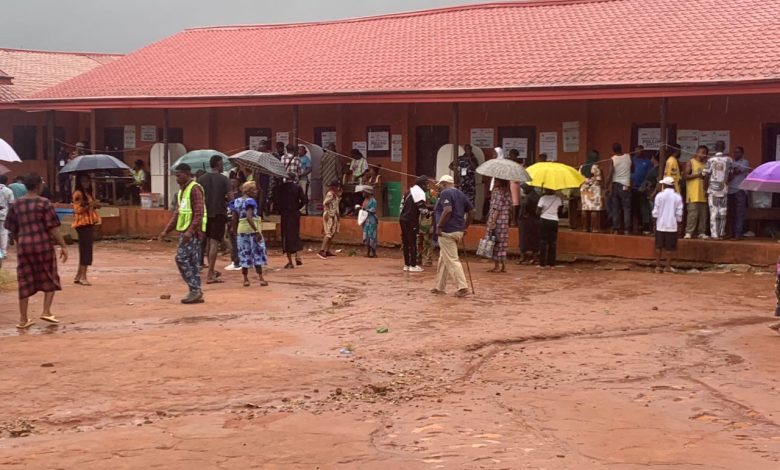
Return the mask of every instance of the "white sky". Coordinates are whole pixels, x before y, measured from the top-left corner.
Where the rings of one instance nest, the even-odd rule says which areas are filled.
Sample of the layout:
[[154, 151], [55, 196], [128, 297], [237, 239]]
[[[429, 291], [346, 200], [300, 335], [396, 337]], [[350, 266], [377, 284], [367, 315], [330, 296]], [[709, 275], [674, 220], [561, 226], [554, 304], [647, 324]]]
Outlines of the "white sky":
[[315, 21], [374, 15], [473, 3], [489, 3], [484, 0], [0, 0], [0, 47], [52, 50], [126, 53], [190, 27], [230, 24], [258, 24]]

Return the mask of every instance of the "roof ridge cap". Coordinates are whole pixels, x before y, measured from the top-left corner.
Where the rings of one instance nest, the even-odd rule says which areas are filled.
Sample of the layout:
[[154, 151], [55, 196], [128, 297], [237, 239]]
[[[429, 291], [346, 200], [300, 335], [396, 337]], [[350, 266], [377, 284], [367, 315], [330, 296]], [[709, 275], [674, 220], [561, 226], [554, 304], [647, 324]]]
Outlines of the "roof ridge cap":
[[560, 5], [595, 3], [618, 2], [627, 0], [514, 0], [514, 1], [479, 3], [473, 3], [444, 7], [365, 16], [328, 20], [303, 22], [285, 23], [251, 24], [220, 25], [186, 28], [181, 32], [188, 32], [210, 30], [261, 29], [289, 28], [296, 27], [325, 25], [364, 22], [388, 19], [403, 18], [450, 12], [469, 10], [501, 8], [532, 7], [538, 7]]
[[105, 56], [120, 57], [126, 55], [119, 53], [112, 53], [90, 52], [81, 52], [59, 51], [44, 50], [36, 49], [32, 49], [12, 48], [0, 47], [0, 51], [11, 52], [33, 53], [48, 54], [66, 55], [85, 56]]

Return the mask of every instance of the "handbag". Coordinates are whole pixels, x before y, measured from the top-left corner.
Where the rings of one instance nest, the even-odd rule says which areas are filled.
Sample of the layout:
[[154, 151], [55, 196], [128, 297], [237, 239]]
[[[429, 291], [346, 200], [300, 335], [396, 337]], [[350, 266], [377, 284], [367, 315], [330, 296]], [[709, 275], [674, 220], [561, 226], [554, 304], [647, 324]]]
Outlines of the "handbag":
[[491, 230], [480, 240], [476, 254], [477, 256], [485, 258], [492, 258], [495, 245], [495, 237]]
[[361, 226], [365, 223], [368, 218], [369, 212], [363, 209], [360, 209], [358, 213], [358, 217], [357, 222], [358, 220], [358, 225]]

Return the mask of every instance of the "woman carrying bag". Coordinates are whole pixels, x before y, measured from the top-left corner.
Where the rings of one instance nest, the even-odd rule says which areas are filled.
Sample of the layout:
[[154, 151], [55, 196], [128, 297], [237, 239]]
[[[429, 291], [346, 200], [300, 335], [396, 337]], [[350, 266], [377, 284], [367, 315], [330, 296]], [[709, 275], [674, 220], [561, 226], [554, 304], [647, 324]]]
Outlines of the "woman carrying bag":
[[78, 233], [79, 253], [79, 268], [73, 283], [85, 286], [90, 286], [87, 276], [88, 267], [93, 264], [94, 227], [102, 222], [96, 210], [101, 206], [95, 200], [94, 189], [90, 175], [86, 173], [79, 173], [76, 178], [75, 190], [72, 196], [74, 215], [72, 226]]
[[511, 195], [508, 181], [499, 179], [496, 179], [492, 193], [488, 218], [488, 230], [492, 233], [495, 238], [495, 246], [493, 247], [492, 258], [495, 263], [494, 268], [488, 271], [491, 273], [505, 273], [508, 244], [510, 211], [512, 204]]

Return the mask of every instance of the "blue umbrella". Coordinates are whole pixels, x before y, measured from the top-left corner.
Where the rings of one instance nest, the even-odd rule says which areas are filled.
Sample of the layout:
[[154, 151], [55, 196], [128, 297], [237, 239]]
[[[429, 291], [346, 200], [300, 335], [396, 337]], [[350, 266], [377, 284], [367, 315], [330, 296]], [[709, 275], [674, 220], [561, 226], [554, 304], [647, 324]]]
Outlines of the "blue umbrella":
[[80, 172], [105, 171], [114, 170], [130, 170], [130, 167], [120, 160], [112, 156], [103, 154], [95, 155], [84, 155], [77, 157], [66, 164], [60, 171], [61, 174]]
[[191, 168], [193, 173], [202, 170], [207, 172], [210, 171], [210, 160], [212, 156], [219, 155], [223, 161], [225, 171], [229, 171], [236, 166], [229, 160], [227, 156], [221, 152], [211, 149], [203, 149], [201, 150], [194, 150], [187, 153], [181, 157], [172, 165], [171, 169], [175, 171], [180, 164], [187, 163]]

